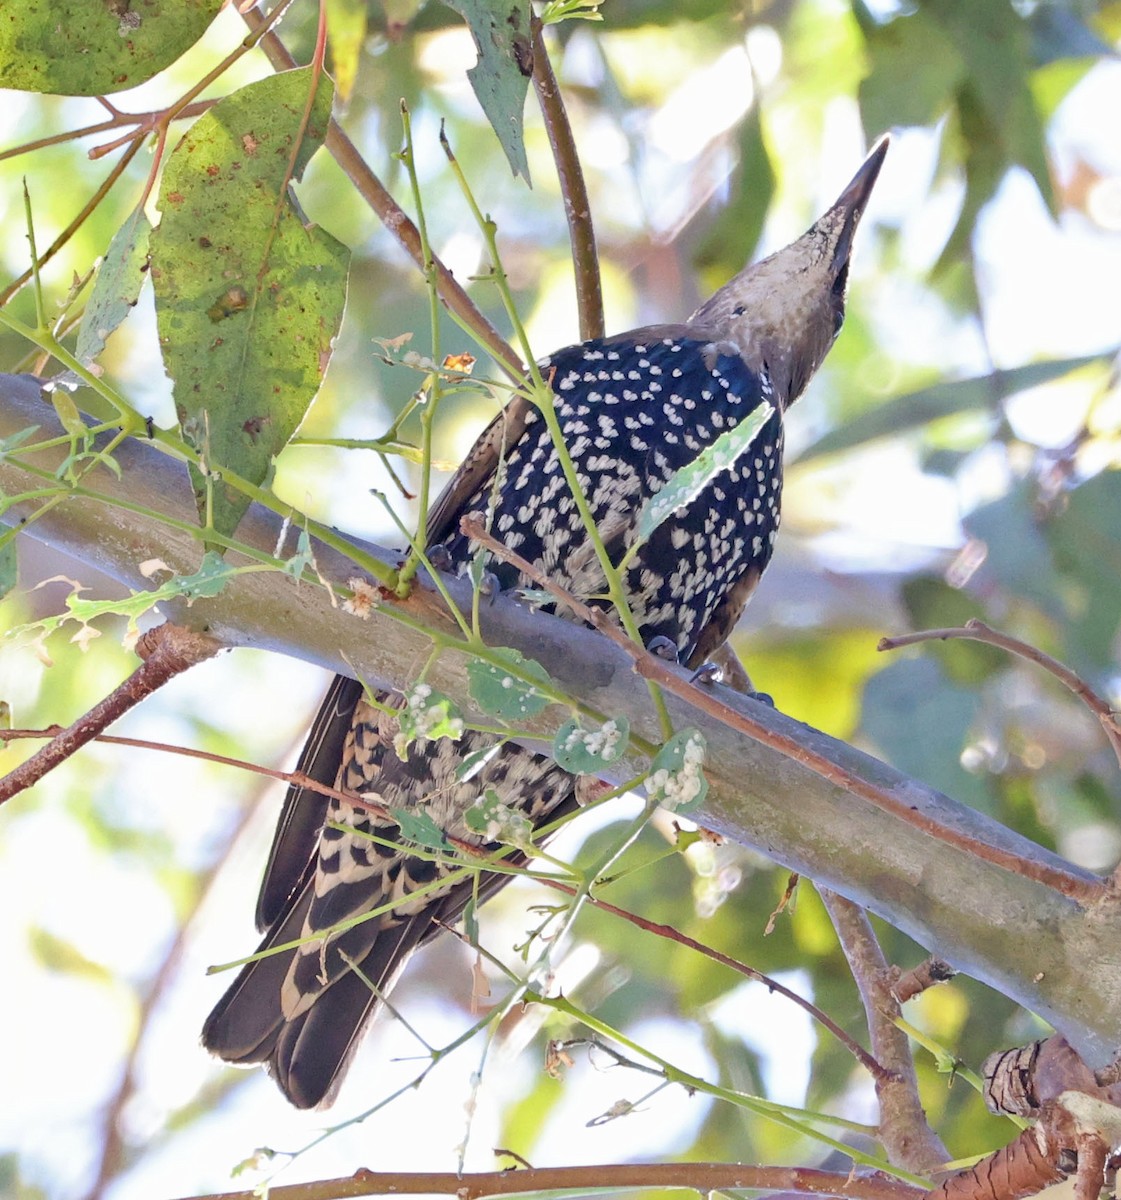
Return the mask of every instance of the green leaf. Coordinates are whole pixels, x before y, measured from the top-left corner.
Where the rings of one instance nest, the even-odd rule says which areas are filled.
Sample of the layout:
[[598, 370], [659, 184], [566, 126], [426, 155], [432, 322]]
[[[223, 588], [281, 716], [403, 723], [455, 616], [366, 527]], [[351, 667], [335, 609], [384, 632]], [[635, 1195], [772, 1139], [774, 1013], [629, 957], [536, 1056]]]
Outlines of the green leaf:
[[686, 729], [675, 735], [662, 746], [652, 762], [650, 772], [644, 783], [648, 798], [669, 811], [684, 812], [693, 810], [700, 806], [709, 790], [702, 770], [706, 745], [703, 735], [697, 729]]
[[347, 103], [352, 93], [358, 70], [361, 53], [367, 33], [367, 6], [365, 0], [327, 0], [326, 7], [327, 29], [332, 73], [340, 101], [343, 105]]
[[739, 270], [750, 260], [756, 248], [775, 188], [775, 177], [763, 136], [759, 106], [756, 102], [741, 122], [739, 133], [739, 160], [732, 177], [729, 201], [711, 225], [694, 260], [704, 270], [719, 269], [722, 279]]
[[533, 54], [530, 30], [531, 13], [528, 5], [509, 0], [447, 0], [448, 4], [466, 20], [476, 44], [478, 62], [466, 73], [477, 98], [503, 149], [515, 176], [520, 174], [528, 184], [530, 177], [524, 142], [523, 117], [528, 85], [533, 69]]
[[148, 247], [151, 227], [142, 209], [137, 207], [114, 235], [99, 268], [78, 332], [75, 355], [84, 366], [90, 366], [104, 349], [108, 336], [120, 325], [135, 306], [147, 274]]
[[18, 559], [15, 540], [0, 543], [0, 598], [2, 598], [15, 587], [18, 581]]
[[224, 0], [146, 0], [132, 5], [126, 0], [18, 0], [2, 6], [3, 18], [0, 22], [0, 87], [33, 92], [79, 96], [110, 94], [140, 85], [179, 58], [202, 36], [221, 8]]
[[553, 756], [559, 766], [574, 774], [597, 774], [606, 766], [619, 761], [626, 752], [630, 731], [629, 722], [623, 717], [618, 717], [593, 730], [585, 730], [578, 720], [568, 721], [558, 729], [554, 739]]
[[[211, 470], [231, 469], [257, 485], [267, 479], [274, 457], [295, 432], [319, 387], [343, 313], [348, 251], [319, 228], [304, 226], [287, 193], [289, 181], [299, 177], [325, 135], [331, 108], [331, 82], [323, 76], [293, 164], [292, 151], [301, 130], [312, 77], [310, 67], [269, 77], [222, 100], [194, 124], [168, 160], [161, 189], [162, 221], [150, 238], [160, 340], [184, 436]], [[232, 534], [250, 499], [213, 481], [213, 528]], [[201, 517], [207, 512], [207, 479], [191, 471]]]
[[464, 819], [469, 829], [483, 837], [488, 841], [529, 849], [532, 844], [533, 825], [527, 816], [518, 808], [505, 803], [493, 788], [486, 791], [465, 814]]
[[859, 87], [859, 101], [864, 127], [870, 139], [895, 126], [922, 126], [934, 123], [952, 104], [955, 92], [965, 73], [965, 65], [952, 40], [923, 9], [883, 22], [874, 19], [861, 2], [853, 6], [865, 39], [870, 68]]
[[474, 659], [467, 664], [469, 692], [473, 700], [487, 713], [507, 721], [522, 720], [540, 714], [550, 702], [550, 697], [515, 675], [527, 674], [544, 684], [551, 685], [551, 681], [546, 671], [537, 662], [525, 658], [518, 650], [500, 647], [496, 652], [510, 664], [511, 670], [507, 670], [482, 660]]
[[[963, 626], [969, 619], [984, 615], [977, 601], [961, 589], [952, 587], [942, 579], [930, 576], [919, 576], [904, 582], [902, 595], [912, 629], [946, 628]], [[923, 649], [941, 662], [947, 675], [956, 682], [972, 685], [979, 685], [1009, 663], [1007, 654], [998, 648], [984, 643], [963, 639], [954, 639], [943, 642], [934, 641], [924, 644]]]
[[398, 825], [402, 836], [409, 841], [424, 848], [438, 850], [448, 848], [448, 843], [444, 832], [436, 823], [425, 808], [386, 808]]
[[973, 378], [938, 384], [891, 399], [847, 421], [844, 425], [829, 431], [788, 462], [802, 462], [855, 447], [869, 441], [911, 431], [939, 418], [971, 411], [992, 412], [999, 400], [1015, 393], [1059, 379], [1074, 371], [1094, 364], [1108, 362], [1114, 354], [1107, 354], [1036, 363]]
[[434, 740], [445, 737], [455, 741], [462, 737], [464, 730], [464, 722], [458, 708], [450, 697], [433, 689], [427, 683], [416, 683], [407, 695], [405, 707], [398, 712], [399, 733], [394, 737], [394, 749], [400, 761], [406, 761], [409, 744], [417, 740]]
[[18, 431], [5, 438], [0, 438], [0, 458], [5, 456], [15, 451], [38, 431], [40, 427], [36, 425]]
[[627, 558], [631, 557], [637, 550], [673, 512], [689, 504], [717, 475], [733, 466], [752, 444], [775, 411], [770, 403], [762, 402], [735, 426], [721, 434], [690, 463], [673, 474], [662, 488], [645, 502], [637, 519], [635, 540], [628, 549]]
[[1103, 679], [1116, 671], [1115, 645], [1121, 623], [1121, 604], [1118, 599], [1121, 559], [1121, 470], [1106, 470], [1071, 492], [1064, 510], [1044, 526], [1043, 533], [1068, 594], [1068, 617], [1063, 627], [1076, 667]]
[[166, 588], [174, 588], [173, 594], [182, 595], [190, 600], [215, 597], [221, 593], [238, 570], [230, 565], [215, 551], [208, 551], [204, 556], [198, 571], [190, 575], [177, 576], [162, 588], [161, 593]]
[[27, 932], [29, 948], [35, 960], [48, 970], [87, 979], [95, 983], [112, 984], [116, 979], [115, 974], [104, 965], [88, 958], [75, 945], [40, 926], [32, 926]]
[[979, 711], [979, 694], [947, 681], [937, 662], [928, 657], [898, 658], [869, 680], [864, 690], [862, 729], [893, 766], [962, 802], [988, 811], [991, 803], [983, 780], [965, 771], [959, 760]]
[[1034, 505], [1034, 497], [1028, 485], [1020, 484], [1004, 496], [969, 513], [963, 520], [967, 533], [985, 545], [985, 559], [974, 583], [984, 595], [995, 583], [1014, 597], [1031, 601], [1052, 618], [1063, 620], [1065, 613], [1059, 578]]

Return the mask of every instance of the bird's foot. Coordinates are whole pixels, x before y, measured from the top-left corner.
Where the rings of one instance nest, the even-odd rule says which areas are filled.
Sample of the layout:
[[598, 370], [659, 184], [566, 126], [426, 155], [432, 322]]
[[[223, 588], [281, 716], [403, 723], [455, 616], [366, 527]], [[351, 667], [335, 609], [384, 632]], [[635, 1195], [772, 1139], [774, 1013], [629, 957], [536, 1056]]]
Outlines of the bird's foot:
[[658, 635], [651, 639], [646, 646], [647, 651], [662, 659], [675, 663], [679, 661], [679, 653], [676, 643], [664, 635]]

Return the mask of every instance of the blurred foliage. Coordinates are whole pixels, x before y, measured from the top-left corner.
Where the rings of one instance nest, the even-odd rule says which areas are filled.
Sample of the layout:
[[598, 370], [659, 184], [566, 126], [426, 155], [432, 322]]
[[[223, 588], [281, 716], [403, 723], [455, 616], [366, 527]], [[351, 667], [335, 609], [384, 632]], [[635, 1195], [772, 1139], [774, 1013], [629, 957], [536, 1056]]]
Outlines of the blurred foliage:
[[[975, 643], [934, 643], [879, 656], [879, 636], [981, 618], [1072, 665], [1091, 686], [1120, 702], [1121, 412], [1116, 379], [1118, 192], [1115, 122], [1121, 2], [894, 0], [607, 0], [601, 22], [561, 22], [551, 44], [590, 185], [611, 330], [681, 317], [746, 258], [798, 234], [859, 161], [863, 138], [893, 128], [897, 139], [857, 248], [847, 327], [812, 390], [790, 414], [785, 524], [776, 559], [737, 639], [757, 685], [792, 715], [860, 744], [1074, 860], [1105, 870], [1121, 855], [1121, 785], [1096, 721], [1038, 668]], [[23, 1153], [0, 1158], [0, 1191], [63, 1196], [174, 1194], [225, 1186], [229, 1167], [259, 1144], [303, 1145], [323, 1121], [284, 1113], [267, 1084], [188, 1057], [214, 990], [202, 994], [201, 965], [250, 948], [249, 900], [263, 848], [239, 857], [232, 844], [248, 788], [240, 778], [92, 748], [0, 814], [5, 911], [20, 915], [0, 948], [27, 979], [27, 1017], [64, 1012], [21, 1076], [27, 1112], [0, 1118], [0, 1139]], [[412, 109], [416, 159], [433, 245], [501, 328], [497, 296], [477, 281], [482, 249], [436, 140], [441, 122], [485, 209], [494, 215], [514, 292], [538, 353], [576, 337], [563, 207], [533, 95], [525, 110], [523, 179], [487, 121], [466, 78], [475, 44], [458, 15], [439, 4], [330, 0], [328, 27], [344, 126], [387, 187], [409, 208], [399, 151], [401, 98]], [[713, 1081], [749, 1091], [805, 1094], [808, 1107], [874, 1120], [870, 1085], [834, 1038], [784, 1016], [753, 1026], [753, 984], [695, 952], [589, 908], [558, 970], [592, 944], [599, 957], [571, 995], [623, 1032], [664, 1020], [695, 1050]], [[787, 980], [860, 1037], [863, 1011], [821, 904], [807, 880], [765, 937], [787, 877], [757, 855], [702, 840], [677, 853], [668, 821], [641, 837], [603, 897]], [[428, 346], [427, 300], [415, 270], [322, 151], [297, 190], [308, 217], [352, 249], [348, 311], [321, 391], [300, 432], [307, 437], [376, 437], [418, 386], [415, 372], [379, 364], [372, 340], [412, 332], [420, 353]], [[533, 1039], [493, 1115], [494, 1142], [536, 1161], [665, 1153], [664, 1095], [596, 1132], [582, 1127], [603, 1111], [601, 1075], [633, 1101], [650, 1089], [651, 1078], [579, 1053], [557, 1079], [540, 1070], [546, 1038], [582, 1036], [558, 1016], [530, 1028], [528, 1014], [503, 1037]], [[152, 735], [269, 762], [299, 733], [315, 685], [244, 651], [207, 667], [145, 709]], [[27, 269], [21, 177], [26, 174], [41, 250], [73, 220], [121, 152], [88, 156], [123, 132], [117, 127], [0, 161], [1, 265], [12, 280]], [[130, 657], [107, 635], [87, 653], [52, 642], [53, 668], [7, 646], [0, 657], [0, 698], [13, 700], [17, 725], [71, 720], [125, 675]], [[373, 454], [292, 445], [275, 462], [277, 493], [349, 531], [394, 538], [369, 489], [392, 486]], [[991, 1050], [1039, 1035], [1038, 1022], [983, 986], [961, 978], [921, 997], [907, 1017], [974, 1068]], [[694, 1097], [672, 1134], [675, 1157], [811, 1162], [822, 1150], [734, 1107]], [[132, 316], [110, 336], [100, 366], [134, 405], [166, 427], [176, 420], [147, 288]], [[49, 305], [61, 302], [135, 210], [153, 160], [141, 153], [42, 272]], [[952, 1154], [980, 1153], [1012, 1132], [919, 1051], [922, 1098]], [[174, 101], [245, 36], [228, 8], [195, 47], [117, 108], [142, 112]], [[106, 120], [96, 102], [7, 92], [6, 150]], [[423, 955], [399, 994], [403, 1010], [437, 986], [467, 1025], [465, 968], [449, 938]], [[453, 464], [494, 409], [481, 398], [456, 397], [443, 407], [435, 454]], [[377, 1116], [306, 1169], [339, 1175], [399, 1144]], [[490, 905], [496, 945], [524, 938], [524, 904], [556, 899], [522, 886]], [[286, 44], [305, 62], [315, 41], [315, 6], [297, 2], [280, 28]], [[384, 1066], [361, 1060], [343, 1099], [357, 1112], [382, 1099]], [[215, 98], [270, 74], [261, 55], [246, 55], [202, 95]], [[458, 1126], [427, 1132], [420, 1165], [450, 1165]], [[887, 958], [908, 967], [924, 953], [895, 930], [880, 926]], [[0, 357], [6, 371], [45, 365], [3, 330]], [[51, 604], [49, 592], [5, 600], [6, 624]], [[110, 1121], [126, 1148], [94, 1188]], [[74, 566], [27, 553], [24, 584]], [[91, 1025], [85, 1029], [53, 991], [68, 980]], [[475, 349], [446, 315], [439, 331], [445, 350]], [[60, 862], [77, 894], [59, 900], [44, 873]], [[136, 1053], [128, 1105], [114, 1107], [124, 1058]], [[590, 860], [615, 830], [605, 825], [580, 853]], [[30, 320], [27, 288], [8, 307]], [[496, 1092], [505, 1066], [490, 1066], [484, 1080]], [[190, 969], [160, 966], [182, 953]]]

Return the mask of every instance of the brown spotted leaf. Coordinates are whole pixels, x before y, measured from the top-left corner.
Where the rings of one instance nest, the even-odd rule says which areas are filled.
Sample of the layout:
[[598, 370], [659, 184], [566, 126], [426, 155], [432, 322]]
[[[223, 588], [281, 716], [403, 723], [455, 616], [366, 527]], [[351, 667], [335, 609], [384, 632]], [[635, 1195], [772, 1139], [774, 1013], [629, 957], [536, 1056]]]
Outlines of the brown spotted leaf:
[[169, 158], [160, 193], [161, 223], [151, 236], [152, 271], [161, 345], [184, 438], [200, 453], [212, 477], [191, 471], [201, 517], [222, 534], [232, 533], [250, 500], [221, 481], [222, 468], [260, 485], [269, 475], [273, 459], [295, 432], [321, 383], [344, 309], [348, 250], [321, 229], [305, 225], [287, 193], [290, 180], [298, 178], [327, 131], [331, 102], [330, 81], [322, 77], [309, 118], [304, 117], [313, 74], [306, 68], [267, 78], [226, 97], [194, 124]]

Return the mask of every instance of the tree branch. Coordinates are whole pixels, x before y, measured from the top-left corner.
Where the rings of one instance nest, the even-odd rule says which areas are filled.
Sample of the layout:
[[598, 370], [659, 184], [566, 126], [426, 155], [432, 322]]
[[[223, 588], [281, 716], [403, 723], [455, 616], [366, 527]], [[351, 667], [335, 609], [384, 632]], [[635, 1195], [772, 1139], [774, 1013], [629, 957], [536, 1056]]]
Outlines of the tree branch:
[[[767, 1167], [717, 1163], [659, 1163], [522, 1169], [470, 1174], [448, 1173], [382, 1173], [360, 1170], [351, 1177], [268, 1188], [269, 1200], [334, 1200], [346, 1197], [384, 1195], [451, 1194], [462, 1200], [471, 1200], [494, 1195], [515, 1195], [565, 1190], [660, 1188], [678, 1188], [702, 1192], [740, 1188], [846, 1197], [852, 1200], [923, 1200], [924, 1191], [899, 1181], [805, 1168]], [[258, 1191], [249, 1190], [191, 1198], [195, 1200], [257, 1200]]]
[[[667, 701], [676, 727], [697, 726], [707, 739], [709, 792], [701, 822], [870, 909], [955, 966], [995, 987], [1058, 1027], [1094, 1068], [1113, 1060], [1121, 1038], [1121, 910], [1109, 894], [1084, 904], [1040, 882], [980, 860], [952, 840], [938, 839], [824, 776], [800, 759], [726, 726], [673, 695]], [[302, 658], [392, 689], [407, 686], [412, 665], [427, 658], [432, 645], [423, 627], [455, 632], [438, 596], [420, 586], [404, 603], [388, 598], [363, 622], [332, 606], [325, 592], [276, 571], [240, 574], [215, 598], [167, 606], [171, 619], [201, 625], [226, 646], [251, 645]], [[138, 565], [157, 556], [181, 573], [197, 569], [202, 543], [185, 526], [169, 527], [142, 509], [192, 522], [194, 506], [185, 471], [146, 443], [129, 440], [115, 453], [124, 478], [102, 469], [83, 479], [82, 495], [54, 505], [27, 532], [139, 590], [149, 586]], [[483, 635], [491, 645], [513, 646], [540, 662], [561, 685], [604, 712], [627, 717], [638, 736], [660, 739], [646, 689], [629, 656], [598, 633], [501, 598], [480, 610]], [[1100, 889], [1100, 881], [1014, 833], [841, 742], [721, 688], [707, 693], [729, 711], [745, 715], [779, 741], [796, 746], [938, 825], [1082, 880], [1087, 896]], [[0, 439], [34, 425], [52, 435], [59, 427], [52, 407], [29, 377], [0, 377]], [[0, 492], [11, 498], [43, 487], [43, 478], [23, 465], [23, 457], [52, 473], [67, 451], [62, 444], [35, 456], [0, 456]], [[479, 719], [468, 694], [465, 656], [447, 651], [431, 666], [426, 679]], [[281, 519], [254, 506], [237, 530], [240, 539], [273, 553], [281, 533]], [[569, 712], [553, 708], [528, 723], [517, 739], [538, 748]], [[317, 545], [317, 565], [326, 577], [345, 583], [355, 570], [339, 553]], [[619, 783], [647, 768], [640, 755], [630, 754], [616, 767]], [[37, 500], [11, 503], [2, 519], [13, 524], [33, 513]], [[445, 580], [457, 602], [470, 607], [469, 580]]]
[[918, 1092], [918, 1082], [908, 1039], [893, 1023], [891, 1018], [899, 1015], [900, 1006], [888, 987], [888, 965], [866, 912], [857, 905], [828, 889], [819, 889], [836, 931], [864, 1005], [873, 1055], [885, 1073], [874, 1077], [880, 1113], [880, 1139], [892, 1164], [920, 1174], [928, 1174], [951, 1157], [928, 1122]]
[[602, 337], [604, 333], [603, 298], [591, 207], [568, 116], [547, 49], [540, 20], [535, 16], [532, 20], [533, 42], [533, 81], [553, 155], [569, 230], [581, 340]]

